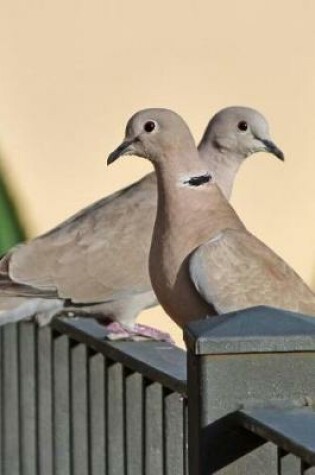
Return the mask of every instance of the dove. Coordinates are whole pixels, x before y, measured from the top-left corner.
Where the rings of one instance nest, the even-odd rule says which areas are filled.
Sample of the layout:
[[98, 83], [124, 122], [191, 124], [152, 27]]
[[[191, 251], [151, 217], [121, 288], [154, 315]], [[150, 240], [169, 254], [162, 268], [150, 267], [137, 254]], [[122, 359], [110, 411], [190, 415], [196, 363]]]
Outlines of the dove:
[[[0, 262], [0, 324], [32, 317], [35, 313], [40, 324], [48, 323], [58, 313], [65, 310], [69, 315], [81, 313], [95, 315], [106, 321], [114, 321], [108, 327], [110, 337], [117, 338], [141, 334], [159, 337], [156, 331], [135, 323], [139, 312], [158, 303], [151, 286], [148, 268], [149, 251], [157, 207], [156, 173], [150, 173], [139, 181], [89, 206], [47, 233], [12, 249]], [[270, 152], [283, 161], [283, 152], [272, 142], [266, 119], [256, 110], [245, 107], [229, 107], [220, 111], [211, 119], [200, 143], [200, 156], [211, 172], [226, 197], [230, 197], [235, 177], [240, 166], [247, 157], [258, 151]], [[247, 128], [255, 133], [255, 137], [244, 133]]]
[[[215, 182], [210, 164], [200, 158], [191, 133], [183, 119], [174, 112], [166, 109], [147, 109], [137, 113], [128, 121], [125, 138], [121, 145], [108, 156], [108, 164], [112, 163], [121, 156], [130, 154], [145, 158], [152, 162], [157, 176], [158, 194], [158, 205], [149, 258], [149, 268], [152, 286], [160, 303], [168, 315], [181, 327], [191, 321], [259, 305], [265, 305], [315, 315], [315, 295], [291, 267], [264, 244], [248, 231]], [[258, 138], [255, 128], [238, 126], [238, 134], [243, 138], [242, 143], [254, 145]], [[223, 140], [224, 147], [231, 147], [232, 140]]]

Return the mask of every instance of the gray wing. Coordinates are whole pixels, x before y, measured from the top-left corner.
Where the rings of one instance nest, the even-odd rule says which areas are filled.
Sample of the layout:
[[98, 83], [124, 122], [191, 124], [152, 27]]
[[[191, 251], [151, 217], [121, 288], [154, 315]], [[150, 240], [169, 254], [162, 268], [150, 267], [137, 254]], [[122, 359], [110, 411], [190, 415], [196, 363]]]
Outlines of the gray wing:
[[9, 282], [13, 293], [20, 289], [23, 295], [57, 296], [71, 299], [75, 302], [99, 302], [149, 290], [151, 286], [148, 271], [148, 256], [156, 210], [157, 196], [155, 175], [150, 174], [135, 184], [117, 193], [95, 203], [46, 234], [14, 249], [0, 262], [0, 273], [3, 286], [10, 287]]
[[266, 305], [308, 313], [315, 315], [315, 295], [290, 266], [278, 256], [269, 248], [255, 237], [245, 230], [226, 229], [209, 241], [195, 250], [190, 259], [189, 265], [191, 278], [197, 290], [207, 302], [213, 304], [218, 313], [223, 313], [257, 305]]

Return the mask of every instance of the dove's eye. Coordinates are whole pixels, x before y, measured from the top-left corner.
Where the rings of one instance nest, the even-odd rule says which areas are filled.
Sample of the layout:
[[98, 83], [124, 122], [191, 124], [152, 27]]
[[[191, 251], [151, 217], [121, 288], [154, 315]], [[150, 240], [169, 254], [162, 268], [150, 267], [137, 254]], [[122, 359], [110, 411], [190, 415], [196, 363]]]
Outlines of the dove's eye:
[[246, 121], [240, 121], [238, 124], [238, 129], [243, 132], [244, 132], [248, 129], [248, 125]]
[[144, 125], [144, 130], [148, 133], [152, 132], [156, 127], [156, 123], [153, 121], [147, 121]]

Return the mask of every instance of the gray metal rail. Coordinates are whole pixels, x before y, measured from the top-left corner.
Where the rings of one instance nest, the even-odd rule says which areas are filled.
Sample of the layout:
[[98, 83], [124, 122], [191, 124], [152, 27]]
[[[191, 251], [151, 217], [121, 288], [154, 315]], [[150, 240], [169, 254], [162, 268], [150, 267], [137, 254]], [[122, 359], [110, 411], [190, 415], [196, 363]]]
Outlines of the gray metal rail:
[[286, 453], [291, 453], [300, 458], [310, 466], [315, 465], [315, 409], [311, 407], [272, 408], [268, 407], [258, 408], [244, 409], [237, 414], [237, 418], [239, 425], [265, 439], [274, 443]]
[[315, 413], [310, 405], [315, 395], [315, 319], [273, 309], [261, 307], [190, 324], [186, 331], [187, 353], [163, 342], [109, 342], [105, 340], [106, 329], [91, 319], [56, 319], [51, 327], [39, 328], [31, 323], [11, 324], [0, 328], [0, 475], [189, 475], [263, 475], [313, 475], [315, 471]]
[[12, 324], [1, 328], [1, 377], [0, 382], [1, 422], [1, 475], [136, 475], [183, 474], [187, 473], [186, 357], [184, 352], [166, 343], [158, 342], [131, 342], [110, 343], [104, 340], [107, 331], [93, 320], [76, 319], [71, 321], [57, 319], [50, 328], [39, 329], [31, 323]]
[[[304, 409], [291, 406], [303, 405], [315, 399], [315, 318], [265, 307], [257, 307], [202, 321], [191, 323], [186, 330], [185, 337], [188, 349], [189, 475], [208, 475], [214, 473], [229, 475], [312, 475], [315, 469], [309, 466], [314, 463], [315, 420], [310, 407]], [[275, 409], [267, 409], [271, 404]]]

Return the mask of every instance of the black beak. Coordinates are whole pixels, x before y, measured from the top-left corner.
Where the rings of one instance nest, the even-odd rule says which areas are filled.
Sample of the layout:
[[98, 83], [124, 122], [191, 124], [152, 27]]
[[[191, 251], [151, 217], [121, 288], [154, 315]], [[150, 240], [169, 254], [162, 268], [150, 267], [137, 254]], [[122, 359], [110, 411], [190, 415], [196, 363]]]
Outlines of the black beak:
[[266, 147], [265, 150], [270, 153], [274, 155], [282, 161], [284, 161], [285, 158], [283, 153], [273, 142], [269, 140], [265, 140], [261, 139], [261, 141], [265, 146]]
[[125, 140], [108, 156], [107, 161], [107, 165], [111, 164], [120, 157], [127, 154], [132, 154], [133, 152], [131, 145], [133, 144], [134, 140]]

